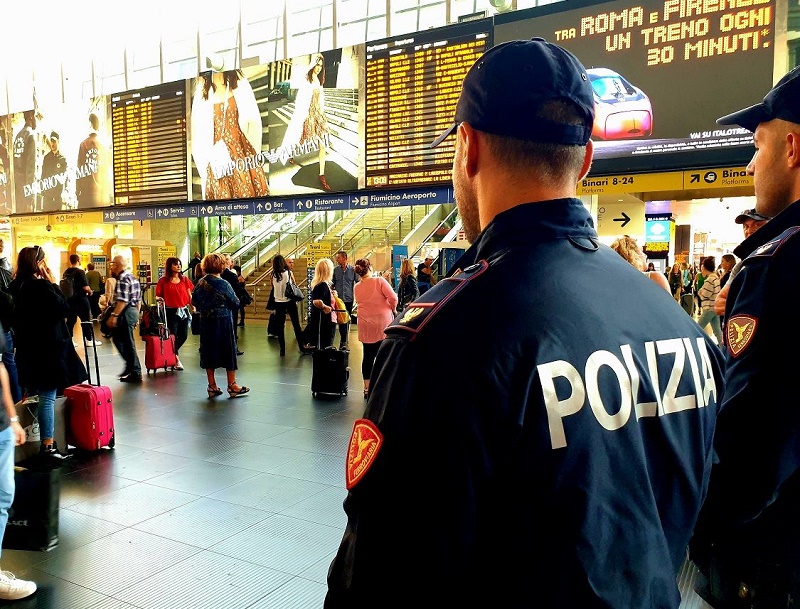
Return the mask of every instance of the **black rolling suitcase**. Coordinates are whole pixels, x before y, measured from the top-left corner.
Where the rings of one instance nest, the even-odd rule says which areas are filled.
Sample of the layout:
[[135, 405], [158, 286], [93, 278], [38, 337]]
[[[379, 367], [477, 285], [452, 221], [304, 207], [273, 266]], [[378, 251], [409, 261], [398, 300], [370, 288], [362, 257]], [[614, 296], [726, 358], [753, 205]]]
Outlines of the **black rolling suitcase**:
[[347, 385], [349, 376], [349, 352], [338, 350], [332, 347], [324, 349], [317, 349], [312, 353], [313, 365], [311, 386], [312, 396], [316, 398], [318, 394], [346, 395], [348, 391]]
[[[311, 386], [312, 396], [316, 398], [320, 394], [336, 395], [341, 396], [346, 395], [348, 391], [347, 385], [349, 377], [349, 352], [337, 350], [333, 346], [323, 349], [316, 348], [312, 354], [312, 377]], [[321, 319], [317, 345], [321, 344], [320, 337]]]

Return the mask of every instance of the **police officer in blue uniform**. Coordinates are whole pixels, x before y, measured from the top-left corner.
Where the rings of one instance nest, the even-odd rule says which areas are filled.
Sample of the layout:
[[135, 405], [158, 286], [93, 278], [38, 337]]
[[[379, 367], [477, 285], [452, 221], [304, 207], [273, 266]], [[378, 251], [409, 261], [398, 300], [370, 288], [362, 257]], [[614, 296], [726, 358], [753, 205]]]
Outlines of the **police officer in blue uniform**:
[[719, 458], [712, 471], [709, 491], [691, 547], [691, 557], [708, 579], [700, 583], [697, 591], [718, 609], [738, 607], [771, 608], [800, 607], [800, 384], [798, 380], [796, 347], [800, 342], [800, 328], [793, 318], [794, 308], [800, 300], [800, 68], [786, 74], [760, 103], [717, 120], [721, 125], [738, 125], [754, 132], [756, 151], [746, 170], [754, 177], [757, 214], [773, 218], [743, 241], [733, 252], [744, 261], [732, 280], [725, 311], [728, 348], [725, 377], [726, 390], [714, 443]]
[[365, 416], [355, 422], [346, 458], [346, 531], [328, 574], [326, 609], [380, 607], [523, 608], [676, 608], [681, 603], [676, 581], [707, 483], [715, 421], [722, 390], [720, 351], [665, 291], [599, 241], [589, 211], [575, 196], [577, 182], [587, 173], [592, 159], [593, 93], [583, 65], [565, 49], [536, 38], [497, 45], [475, 63], [465, 78], [453, 126], [433, 144], [456, 132], [453, 182], [463, 227], [471, 244], [452, 274], [408, 306], [390, 326], [378, 355]]

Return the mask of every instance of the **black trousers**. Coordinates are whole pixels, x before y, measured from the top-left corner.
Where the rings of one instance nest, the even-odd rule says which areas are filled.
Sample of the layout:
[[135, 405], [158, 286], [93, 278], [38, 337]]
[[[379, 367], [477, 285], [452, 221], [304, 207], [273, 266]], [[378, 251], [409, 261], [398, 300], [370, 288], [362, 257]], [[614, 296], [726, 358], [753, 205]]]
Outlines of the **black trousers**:
[[289, 315], [297, 343], [300, 348], [303, 344], [302, 340], [302, 330], [299, 321], [299, 316], [296, 303], [292, 302], [275, 302], [275, 313], [282, 322], [279, 326], [277, 335], [279, 342], [280, 351], [285, 351], [285, 319], [287, 314]]
[[187, 341], [190, 321], [190, 315], [182, 319], [178, 317], [177, 310], [179, 309], [166, 307], [166, 321], [169, 332], [175, 336], [175, 352], [177, 356], [182, 345]]
[[370, 380], [371, 374], [378, 351], [382, 341], [380, 341], [373, 343], [362, 343], [363, 347], [362, 370], [362, 376], [365, 381]]
[[89, 301], [87, 296], [83, 295], [84, 296], [74, 296], [68, 299], [68, 302], [70, 309], [67, 319], [67, 324], [71, 337], [73, 334], [78, 317], [84, 322], [88, 322], [91, 318]]
[[98, 318], [101, 312], [99, 304], [99, 300], [103, 292], [101, 291], [94, 291], [90, 297], [89, 295], [89, 300], [90, 310], [92, 318]]

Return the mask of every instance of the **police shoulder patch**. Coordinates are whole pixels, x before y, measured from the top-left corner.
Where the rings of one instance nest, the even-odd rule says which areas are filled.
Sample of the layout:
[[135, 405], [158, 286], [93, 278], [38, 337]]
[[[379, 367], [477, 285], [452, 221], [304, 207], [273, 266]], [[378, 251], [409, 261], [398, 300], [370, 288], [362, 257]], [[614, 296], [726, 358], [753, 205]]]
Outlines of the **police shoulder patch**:
[[758, 324], [758, 319], [754, 317], [746, 315], [736, 315], [727, 320], [726, 324], [728, 344], [729, 350], [734, 357], [739, 356], [751, 342], [755, 335]]
[[383, 436], [374, 423], [367, 419], [357, 419], [355, 423], [348, 446], [346, 465], [346, 490], [351, 490], [366, 473], [374, 461], [383, 443]]
[[768, 257], [776, 255], [784, 244], [788, 242], [791, 238], [800, 233], [800, 227], [792, 227], [782, 232], [779, 236], [758, 248], [751, 253], [749, 257]]
[[430, 319], [431, 319], [452, 299], [473, 280], [488, 269], [489, 262], [482, 260], [477, 263], [447, 278], [440, 281], [419, 298], [408, 305], [402, 314], [397, 317], [385, 330], [389, 334], [398, 334], [407, 333], [412, 341]]

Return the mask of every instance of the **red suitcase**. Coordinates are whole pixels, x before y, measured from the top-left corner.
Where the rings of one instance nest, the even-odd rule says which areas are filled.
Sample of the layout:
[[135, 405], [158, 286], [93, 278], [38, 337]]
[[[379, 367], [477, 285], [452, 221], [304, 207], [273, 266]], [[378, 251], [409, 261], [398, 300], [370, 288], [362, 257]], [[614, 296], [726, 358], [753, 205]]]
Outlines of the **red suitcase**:
[[168, 368], [173, 370], [177, 363], [178, 359], [175, 353], [175, 335], [170, 335], [154, 336], [146, 334], [143, 338], [146, 344], [145, 355], [145, 365], [148, 375], [152, 370], [154, 374], [158, 369], [163, 368], [166, 372]]
[[[67, 443], [81, 450], [97, 450], [104, 447], [114, 448], [115, 442], [115, 432], [113, 416], [113, 400], [110, 387], [100, 385], [99, 372], [99, 363], [96, 347], [91, 346], [94, 350], [94, 360], [97, 384], [81, 384], [68, 387], [63, 392], [68, 401], [67, 428]], [[89, 344], [85, 348], [87, 373], [89, 377], [88, 382], [91, 383], [91, 369], [89, 365]], [[94, 338], [92, 322], [81, 322], [86, 326], [85, 335]]]
[[113, 402], [110, 387], [85, 384], [70, 386], [63, 391], [69, 402], [67, 440], [68, 444], [80, 449], [91, 451], [106, 447], [113, 448], [115, 444], [115, 436], [113, 414]]

